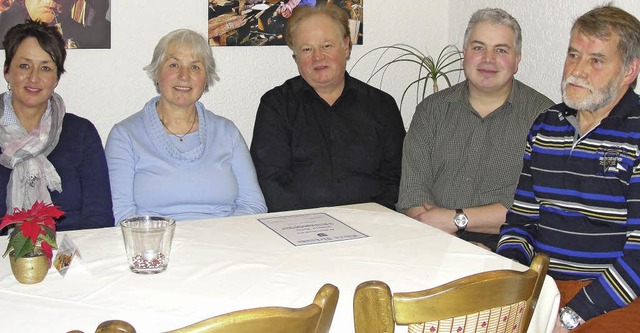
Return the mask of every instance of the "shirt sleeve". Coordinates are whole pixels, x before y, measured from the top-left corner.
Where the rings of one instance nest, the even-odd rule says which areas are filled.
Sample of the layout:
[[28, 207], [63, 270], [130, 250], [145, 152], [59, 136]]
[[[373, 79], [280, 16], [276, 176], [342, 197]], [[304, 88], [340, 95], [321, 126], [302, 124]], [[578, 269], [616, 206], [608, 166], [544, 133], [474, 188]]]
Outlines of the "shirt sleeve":
[[79, 170], [80, 181], [82, 188], [82, 211], [83, 227], [90, 228], [107, 227], [113, 225], [114, 221], [112, 210], [112, 205], [109, 179], [106, 159], [101, 139], [95, 127], [90, 122], [84, 132], [82, 152], [82, 161]]
[[636, 158], [632, 176], [629, 182], [627, 200], [627, 235], [625, 244], [619, 257], [610, 265], [602, 269], [598, 277], [580, 291], [567, 305], [575, 311], [585, 320], [625, 306], [632, 302], [640, 292], [640, 163], [640, 159]]
[[292, 156], [292, 143], [291, 132], [283, 115], [283, 110], [286, 106], [287, 101], [281, 96], [268, 92], [261, 100], [257, 113], [251, 146], [251, 154], [256, 170], [258, 179], [269, 211], [280, 211], [300, 209], [304, 207], [303, 202], [299, 195], [291, 189], [293, 185]]
[[418, 104], [404, 142], [402, 156], [402, 166], [398, 202], [396, 206], [397, 210], [401, 212], [409, 208], [421, 206], [426, 202], [433, 202], [433, 196], [430, 190], [433, 185], [433, 178], [431, 160], [430, 158], [434, 134], [433, 130], [434, 122], [428, 119], [427, 114], [431, 106], [429, 98]]
[[135, 158], [130, 137], [128, 136], [124, 127], [120, 125], [115, 125], [108, 137], [105, 149], [106, 158], [108, 163], [109, 176], [111, 184], [112, 199], [113, 205], [113, 214], [115, 218], [116, 227], [122, 219], [136, 215], [137, 209], [133, 194], [133, 190], [135, 171]]
[[263, 213], [267, 212], [267, 207], [259, 185], [252, 159], [246, 144], [243, 138], [237, 129], [234, 130], [233, 145], [232, 169], [237, 179], [239, 192], [235, 201], [236, 207], [231, 215], [245, 215]]
[[534, 134], [532, 131], [528, 136], [523, 159], [523, 165], [517, 188], [515, 192], [514, 202], [507, 214], [506, 221], [501, 227], [500, 238], [496, 252], [506, 257], [516, 260], [524, 265], [529, 266], [534, 255], [534, 246], [535, 232], [539, 217], [539, 204], [534, 195], [530, 167], [532, 140]]

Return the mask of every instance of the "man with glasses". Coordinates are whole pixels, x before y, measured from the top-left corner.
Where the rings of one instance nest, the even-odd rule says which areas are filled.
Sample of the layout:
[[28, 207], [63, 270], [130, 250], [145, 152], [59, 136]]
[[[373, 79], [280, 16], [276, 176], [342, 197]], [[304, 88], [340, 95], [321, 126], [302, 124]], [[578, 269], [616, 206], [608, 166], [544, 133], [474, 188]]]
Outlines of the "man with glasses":
[[259, 180], [269, 211], [278, 211], [369, 202], [375, 202], [390, 208], [396, 203], [400, 176], [402, 144], [405, 132], [401, 116], [395, 101], [390, 95], [349, 76], [346, 72], [346, 63], [352, 49], [347, 14], [332, 3], [315, 7], [296, 7], [288, 21], [285, 36], [300, 74], [266, 93], [261, 99], [256, 118], [251, 148], [251, 152]]

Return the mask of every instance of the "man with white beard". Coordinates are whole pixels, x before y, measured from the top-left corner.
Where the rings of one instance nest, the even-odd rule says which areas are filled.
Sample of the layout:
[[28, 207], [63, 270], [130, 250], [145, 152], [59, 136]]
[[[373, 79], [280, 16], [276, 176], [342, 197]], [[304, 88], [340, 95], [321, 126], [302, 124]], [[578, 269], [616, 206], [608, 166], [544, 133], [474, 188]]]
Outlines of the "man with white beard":
[[609, 5], [595, 8], [577, 19], [573, 26], [564, 68], [562, 87], [563, 103], [551, 108], [537, 118], [528, 136], [523, 166], [514, 202], [501, 229], [498, 253], [528, 265], [536, 253], [546, 253], [551, 258], [549, 273], [556, 281], [561, 294], [561, 307], [554, 332], [640, 332], [640, 302], [637, 298], [640, 288], [640, 99], [634, 91], [640, 66], [640, 22], [630, 14], [618, 8]]

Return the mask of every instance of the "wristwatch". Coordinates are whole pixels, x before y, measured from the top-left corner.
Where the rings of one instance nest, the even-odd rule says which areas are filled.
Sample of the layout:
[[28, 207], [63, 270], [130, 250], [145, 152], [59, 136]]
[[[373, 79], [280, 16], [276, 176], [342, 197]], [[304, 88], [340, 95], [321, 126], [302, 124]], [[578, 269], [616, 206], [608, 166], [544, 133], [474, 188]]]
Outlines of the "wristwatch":
[[580, 325], [581, 317], [572, 309], [566, 306], [561, 308], [559, 312], [559, 319], [561, 326], [568, 330], [572, 330]]
[[465, 230], [468, 225], [469, 220], [467, 216], [462, 209], [455, 209], [456, 214], [455, 215], [453, 221], [459, 232]]

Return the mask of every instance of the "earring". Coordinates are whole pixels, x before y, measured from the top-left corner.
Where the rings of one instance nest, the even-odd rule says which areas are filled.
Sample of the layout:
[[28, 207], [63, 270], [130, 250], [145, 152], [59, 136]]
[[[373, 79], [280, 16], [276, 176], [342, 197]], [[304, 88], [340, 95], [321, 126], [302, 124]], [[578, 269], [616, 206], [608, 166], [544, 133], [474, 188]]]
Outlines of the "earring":
[[7, 90], [10, 91], [11, 91], [11, 88], [10, 83], [7, 83]]

